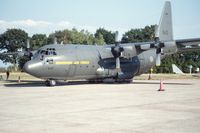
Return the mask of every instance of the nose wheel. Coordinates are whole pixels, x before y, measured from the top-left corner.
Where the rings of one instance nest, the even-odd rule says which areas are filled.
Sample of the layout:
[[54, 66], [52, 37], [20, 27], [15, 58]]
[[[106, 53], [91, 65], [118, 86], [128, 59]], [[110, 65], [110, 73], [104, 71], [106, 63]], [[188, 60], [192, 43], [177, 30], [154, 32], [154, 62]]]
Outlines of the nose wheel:
[[46, 86], [51, 86], [52, 87], [56, 85], [56, 81], [54, 80], [46, 80], [45, 83]]

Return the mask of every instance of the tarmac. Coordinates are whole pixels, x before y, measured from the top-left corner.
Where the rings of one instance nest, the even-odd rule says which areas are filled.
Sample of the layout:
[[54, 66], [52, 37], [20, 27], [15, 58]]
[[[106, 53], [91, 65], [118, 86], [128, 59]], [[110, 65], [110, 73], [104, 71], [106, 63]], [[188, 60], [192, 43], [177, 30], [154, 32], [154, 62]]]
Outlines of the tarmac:
[[59, 133], [63, 132], [68, 133], [148, 133], [200, 133], [200, 80], [196, 79], [190, 80], [188, 79], [176, 80], [169, 80], [163, 81], [165, 91], [157, 91], [159, 88], [159, 80], [134, 80], [133, 83], [127, 84], [113, 84], [109, 83], [95, 84], [89, 84], [83, 81], [68, 83], [62, 83], [55, 87], [46, 87], [41, 81], [37, 81], [29, 83], [24, 82], [18, 83], [10, 81], [9, 83], [0, 83], [0, 133]]

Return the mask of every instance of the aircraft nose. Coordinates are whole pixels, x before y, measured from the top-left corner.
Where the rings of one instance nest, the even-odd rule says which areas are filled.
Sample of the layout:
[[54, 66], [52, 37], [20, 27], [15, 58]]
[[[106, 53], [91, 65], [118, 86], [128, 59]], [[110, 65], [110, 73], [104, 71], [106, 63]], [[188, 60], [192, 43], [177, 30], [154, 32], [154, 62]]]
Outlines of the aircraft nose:
[[30, 62], [29, 61], [25, 63], [23, 67], [23, 71], [29, 73], [30, 71]]
[[26, 62], [23, 68], [23, 71], [30, 74], [34, 76], [38, 76], [41, 74], [39, 73], [41, 68], [42, 64], [41, 62], [31, 61], [27, 61], [29, 62]]

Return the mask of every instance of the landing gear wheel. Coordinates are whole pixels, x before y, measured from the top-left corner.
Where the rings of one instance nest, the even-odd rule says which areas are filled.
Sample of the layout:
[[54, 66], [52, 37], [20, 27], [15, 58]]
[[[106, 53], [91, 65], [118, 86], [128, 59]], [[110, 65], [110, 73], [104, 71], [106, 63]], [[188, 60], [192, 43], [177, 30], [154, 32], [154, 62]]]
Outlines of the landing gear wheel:
[[51, 86], [52, 87], [56, 85], [56, 81], [54, 80], [46, 80], [45, 83], [46, 86]]

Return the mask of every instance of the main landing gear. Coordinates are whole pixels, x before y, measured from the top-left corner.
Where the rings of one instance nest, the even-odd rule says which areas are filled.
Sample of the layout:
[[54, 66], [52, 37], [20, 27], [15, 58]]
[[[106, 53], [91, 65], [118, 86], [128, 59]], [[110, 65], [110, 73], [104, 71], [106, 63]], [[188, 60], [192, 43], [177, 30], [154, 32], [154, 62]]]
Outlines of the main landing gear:
[[49, 79], [45, 81], [45, 85], [47, 86], [51, 86], [52, 87], [56, 85], [56, 81], [54, 80], [49, 80]]

